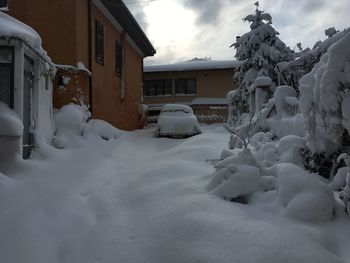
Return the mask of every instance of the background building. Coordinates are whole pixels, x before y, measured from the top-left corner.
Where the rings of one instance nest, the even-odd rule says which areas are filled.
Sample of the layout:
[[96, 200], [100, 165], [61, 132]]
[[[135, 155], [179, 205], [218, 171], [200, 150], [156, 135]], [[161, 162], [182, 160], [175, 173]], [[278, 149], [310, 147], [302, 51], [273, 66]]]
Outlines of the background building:
[[191, 105], [200, 121], [208, 123], [219, 122], [225, 122], [227, 117], [227, 105], [226, 94], [237, 86], [233, 79], [235, 68], [240, 64], [235, 61], [220, 61], [196, 58], [186, 62], [162, 65], [145, 66], [144, 71], [143, 96], [143, 103], [149, 106], [150, 122], [155, 121], [156, 117], [161, 109], [162, 105], [169, 103], [175, 103]]

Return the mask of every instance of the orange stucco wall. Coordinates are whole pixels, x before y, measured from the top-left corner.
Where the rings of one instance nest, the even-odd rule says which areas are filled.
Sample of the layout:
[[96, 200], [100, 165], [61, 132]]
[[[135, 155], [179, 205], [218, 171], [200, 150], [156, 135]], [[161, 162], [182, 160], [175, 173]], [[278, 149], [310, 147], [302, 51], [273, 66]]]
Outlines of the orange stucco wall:
[[[91, 15], [92, 73], [92, 109], [93, 117], [102, 119], [121, 129], [131, 130], [139, 128], [140, 117], [138, 108], [141, 100], [142, 66], [143, 59], [126, 40], [126, 33], [121, 33], [94, 4], [92, 4]], [[42, 38], [44, 47], [56, 64], [64, 64], [76, 66], [78, 62], [83, 62], [87, 68], [89, 64], [88, 0], [10, 0], [11, 15], [28, 24], [38, 31]], [[125, 98], [121, 99], [121, 79], [115, 74], [115, 43], [116, 39], [123, 44], [125, 60], [124, 70], [125, 90]], [[95, 62], [95, 23], [96, 19], [104, 25], [104, 66]], [[74, 89], [71, 85], [69, 94], [63, 94], [62, 90], [54, 92], [54, 105], [60, 105], [66, 101], [75, 100]], [[79, 83], [79, 90], [89, 91], [87, 78], [74, 76]], [[79, 93], [78, 87], [75, 92]]]
[[[53, 104], [54, 108], [60, 108], [65, 105], [71, 103], [83, 103], [88, 106], [89, 100], [89, 93], [88, 89], [89, 85], [89, 75], [87, 72], [83, 71], [78, 72], [70, 70], [58, 69], [56, 75], [54, 82], [53, 97], [54, 97]], [[62, 76], [69, 79], [68, 84], [60, 83]]]
[[[171, 72], [154, 72], [144, 73], [144, 80], [172, 79], [172, 96], [158, 97], [143, 97], [143, 103], [148, 104], [162, 104], [166, 103], [189, 102], [196, 98], [225, 98], [227, 93], [232, 89], [236, 88], [236, 84], [234, 83], [233, 78], [234, 73], [233, 69], [222, 69], [218, 70], [205, 70], [193, 71]], [[175, 78], [196, 78], [197, 82], [197, 94], [194, 96], [175, 96]]]
[[75, 14], [76, 9], [75, 0], [11, 0], [9, 2], [10, 14], [18, 19], [34, 28], [41, 35], [43, 42], [43, 46], [53, 60], [57, 64], [65, 64], [76, 65], [77, 61], [76, 46], [77, 46]]

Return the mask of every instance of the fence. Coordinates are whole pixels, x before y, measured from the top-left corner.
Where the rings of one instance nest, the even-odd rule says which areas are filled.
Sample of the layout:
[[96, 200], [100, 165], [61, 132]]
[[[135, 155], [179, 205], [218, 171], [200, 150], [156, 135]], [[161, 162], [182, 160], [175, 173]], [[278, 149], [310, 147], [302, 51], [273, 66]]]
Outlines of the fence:
[[218, 104], [212, 105], [204, 104], [202, 105], [191, 105], [192, 108], [200, 123], [210, 124], [219, 123], [224, 123], [227, 121], [228, 115], [228, 106], [225, 104]]
[[[228, 115], [228, 106], [225, 104], [196, 104], [194, 105], [189, 105], [193, 108], [194, 113], [197, 117], [198, 121], [201, 123], [207, 124], [224, 123], [227, 121]], [[160, 105], [156, 107], [149, 107], [149, 108], [147, 112], [147, 120], [148, 124], [152, 124], [157, 123], [157, 122], [161, 109]]]

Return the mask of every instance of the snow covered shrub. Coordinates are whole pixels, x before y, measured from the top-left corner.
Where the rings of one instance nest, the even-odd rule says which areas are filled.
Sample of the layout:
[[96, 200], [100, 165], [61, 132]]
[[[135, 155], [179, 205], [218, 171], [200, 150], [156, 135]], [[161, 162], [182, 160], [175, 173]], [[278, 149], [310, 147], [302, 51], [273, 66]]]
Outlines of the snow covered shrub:
[[91, 115], [87, 108], [83, 106], [71, 103], [54, 112], [54, 118], [56, 129], [55, 136], [52, 143], [57, 148], [74, 148], [78, 146], [82, 143], [82, 131], [86, 123]]
[[63, 149], [64, 148], [74, 148], [78, 147], [88, 140], [101, 139], [105, 140], [116, 139], [119, 137], [120, 131], [116, 128], [110, 124], [102, 120], [94, 119], [90, 119], [91, 115], [86, 106], [84, 105], [79, 105], [71, 103], [62, 107], [54, 113], [54, 117], [56, 128], [55, 136], [52, 143], [57, 148]]
[[102, 120], [96, 119], [91, 119], [86, 123], [82, 132], [84, 138], [91, 139], [98, 137], [96, 138], [101, 138], [105, 140], [116, 139], [120, 136], [120, 131], [109, 123]]
[[311, 150], [306, 147], [300, 149], [300, 155], [302, 159], [304, 168], [309, 171], [315, 173], [319, 174], [325, 178], [330, 178], [331, 172], [333, 168], [334, 163], [338, 155], [338, 151], [332, 154], [327, 156], [324, 152], [317, 153], [313, 153]]
[[328, 156], [341, 148], [343, 144], [343, 135], [346, 129], [348, 134], [350, 130], [350, 48], [350, 33], [348, 33], [330, 47], [327, 52], [315, 66], [311, 72], [303, 77], [300, 81], [301, 103], [301, 110], [307, 122], [307, 145], [312, 152], [323, 153]]
[[277, 82], [277, 76], [274, 69], [277, 64], [282, 61], [289, 61], [293, 59], [294, 54], [278, 37], [278, 32], [271, 26], [272, 22], [272, 17], [267, 13], [258, 9], [258, 3], [255, 13], [247, 16], [242, 20], [249, 22], [250, 24], [251, 31], [237, 38], [236, 43], [231, 45], [236, 49], [236, 53], [235, 57], [242, 62], [237, 71], [235, 77], [239, 85], [238, 90], [233, 93], [229, 93], [228, 99], [230, 100], [231, 108], [230, 118], [227, 123], [231, 126], [236, 126], [240, 114], [248, 109], [247, 104], [247, 91], [249, 86], [252, 85], [257, 77], [269, 76], [273, 81], [272, 88]]
[[292, 164], [283, 163], [276, 165], [277, 172], [276, 173], [277, 178], [278, 198], [281, 204], [286, 208], [285, 213], [288, 217], [295, 219], [306, 221], [310, 221], [329, 220], [333, 218], [335, 202], [333, 193], [329, 186], [321, 181], [316, 175], [309, 174], [299, 167]]
[[257, 162], [249, 149], [245, 149], [236, 155], [227, 156], [227, 158], [216, 164], [216, 170], [211, 181], [208, 186], [207, 189], [213, 194], [230, 201], [243, 203], [247, 203], [250, 195], [251, 194], [261, 189], [261, 180], [260, 173]]
[[213, 179], [208, 187], [212, 194], [216, 195], [230, 201], [246, 203], [248, 200], [249, 195], [255, 192], [260, 189], [260, 173], [258, 168], [253, 166], [245, 165], [229, 165], [229, 166], [220, 170], [215, 174]]

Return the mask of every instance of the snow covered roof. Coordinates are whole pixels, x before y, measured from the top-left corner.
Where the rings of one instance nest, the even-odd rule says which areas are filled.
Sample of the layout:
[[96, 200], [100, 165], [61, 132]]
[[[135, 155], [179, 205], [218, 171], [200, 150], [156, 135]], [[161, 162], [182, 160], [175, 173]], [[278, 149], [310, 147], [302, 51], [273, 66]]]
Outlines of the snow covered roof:
[[0, 38], [14, 38], [19, 39], [23, 42], [30, 47], [43, 58], [52, 65], [51, 59], [48, 57], [46, 51], [42, 47], [42, 43], [40, 35], [31, 27], [12, 17], [0, 11]]
[[171, 64], [156, 65], [148, 66], [144, 66], [144, 72], [158, 72], [181, 71], [192, 71], [201, 70], [220, 69], [224, 69], [237, 68], [240, 64], [240, 62], [233, 60], [211, 60], [199, 59], [196, 59], [188, 61]]

